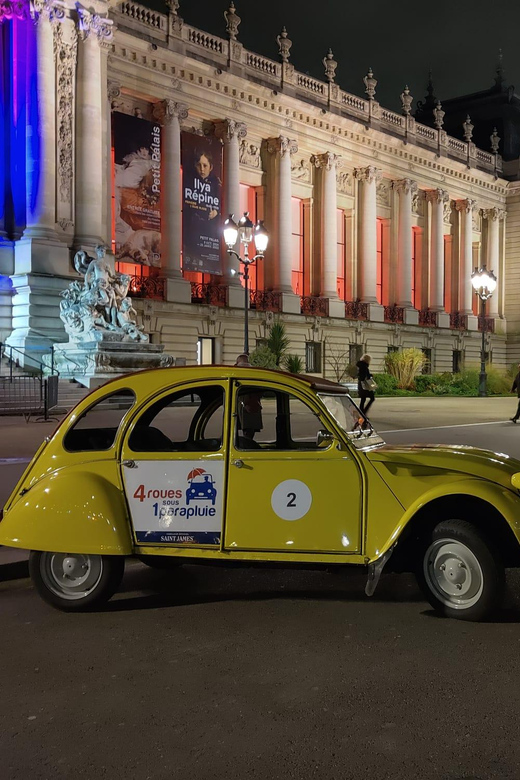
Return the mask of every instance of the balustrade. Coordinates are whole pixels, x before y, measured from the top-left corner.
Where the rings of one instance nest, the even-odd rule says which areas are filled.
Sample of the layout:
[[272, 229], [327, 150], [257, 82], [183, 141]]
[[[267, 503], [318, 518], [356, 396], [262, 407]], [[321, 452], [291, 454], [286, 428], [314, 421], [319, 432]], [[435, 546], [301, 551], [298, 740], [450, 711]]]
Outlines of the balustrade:
[[164, 277], [156, 276], [132, 276], [130, 284], [129, 291], [131, 298], [144, 298], [164, 300], [165, 296], [165, 281]]
[[214, 306], [225, 307], [227, 299], [227, 288], [224, 286], [206, 283], [197, 283], [191, 282], [191, 297], [192, 303], [205, 304]]
[[384, 319], [385, 323], [402, 324], [404, 323], [404, 308], [397, 306], [395, 303], [394, 305], [384, 306]]
[[327, 317], [329, 316], [329, 299], [327, 298], [316, 296], [301, 296], [301, 313], [307, 315]]
[[467, 329], [467, 316], [459, 312], [451, 312], [450, 315], [450, 329], [455, 330], [463, 330]]
[[368, 320], [368, 304], [359, 300], [354, 301], [345, 301], [345, 318], [352, 320]]
[[282, 309], [282, 294], [278, 292], [268, 291], [250, 291], [250, 308], [255, 310], [262, 311], [280, 312]]
[[426, 327], [436, 327], [437, 323], [437, 312], [427, 309], [419, 311], [419, 317], [418, 322], [419, 326]]
[[484, 329], [485, 332], [493, 333], [495, 328], [495, 322], [493, 317], [487, 317], [480, 315], [478, 317], [478, 329], [481, 333]]

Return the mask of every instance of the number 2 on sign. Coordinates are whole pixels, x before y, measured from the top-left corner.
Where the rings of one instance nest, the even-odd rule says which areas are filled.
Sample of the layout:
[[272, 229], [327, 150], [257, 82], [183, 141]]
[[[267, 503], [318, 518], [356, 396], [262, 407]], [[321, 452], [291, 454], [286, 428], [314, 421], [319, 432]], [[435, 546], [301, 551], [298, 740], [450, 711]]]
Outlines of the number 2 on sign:
[[289, 493], [288, 492], [287, 497], [289, 500], [287, 504], [288, 509], [289, 508], [295, 508], [296, 506], [296, 502], [295, 504], [296, 498], [296, 494], [294, 493]]

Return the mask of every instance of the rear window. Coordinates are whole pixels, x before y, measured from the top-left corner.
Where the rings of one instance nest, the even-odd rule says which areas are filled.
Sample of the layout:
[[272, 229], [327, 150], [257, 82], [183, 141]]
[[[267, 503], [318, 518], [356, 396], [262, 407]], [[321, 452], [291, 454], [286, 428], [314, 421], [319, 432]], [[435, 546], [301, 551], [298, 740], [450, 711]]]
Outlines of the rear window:
[[64, 448], [70, 452], [93, 451], [102, 451], [110, 449], [113, 445], [121, 422], [126, 413], [135, 403], [135, 393], [127, 388], [113, 393], [99, 400], [86, 410], [67, 433], [64, 439]]

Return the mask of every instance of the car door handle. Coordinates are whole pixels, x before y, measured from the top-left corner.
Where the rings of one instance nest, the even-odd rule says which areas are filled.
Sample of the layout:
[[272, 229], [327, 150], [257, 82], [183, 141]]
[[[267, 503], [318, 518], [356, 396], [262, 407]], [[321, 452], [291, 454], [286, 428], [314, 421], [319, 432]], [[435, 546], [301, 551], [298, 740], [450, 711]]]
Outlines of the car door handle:
[[123, 462], [122, 460], [122, 465], [128, 468], [137, 468], [137, 465], [135, 461], [133, 460], [124, 460]]
[[238, 468], [242, 468], [244, 465], [243, 461], [239, 459], [237, 459], [233, 461], [232, 464], [233, 465]]

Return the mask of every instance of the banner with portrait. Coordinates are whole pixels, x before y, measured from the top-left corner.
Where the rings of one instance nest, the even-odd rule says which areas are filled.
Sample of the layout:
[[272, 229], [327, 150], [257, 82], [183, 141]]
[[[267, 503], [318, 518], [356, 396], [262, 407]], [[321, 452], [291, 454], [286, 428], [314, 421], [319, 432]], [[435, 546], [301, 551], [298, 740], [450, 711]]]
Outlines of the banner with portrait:
[[221, 255], [222, 215], [221, 201], [222, 197], [222, 146], [219, 140], [214, 137], [204, 137], [185, 132], [181, 136], [181, 149], [183, 176], [182, 198], [183, 202], [183, 270], [222, 275]]
[[149, 266], [161, 266], [161, 125], [119, 112], [112, 112], [112, 139], [114, 152], [115, 248], [116, 259], [121, 262], [129, 262]]

